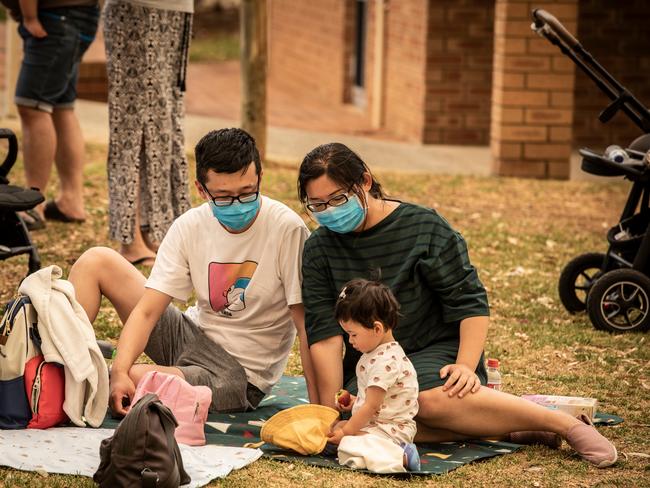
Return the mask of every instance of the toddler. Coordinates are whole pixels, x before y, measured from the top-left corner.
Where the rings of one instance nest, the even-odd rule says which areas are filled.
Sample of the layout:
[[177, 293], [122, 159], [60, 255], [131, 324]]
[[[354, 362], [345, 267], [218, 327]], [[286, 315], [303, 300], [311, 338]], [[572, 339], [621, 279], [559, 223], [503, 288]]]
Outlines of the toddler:
[[420, 459], [413, 441], [416, 431], [414, 418], [418, 411], [418, 383], [415, 369], [399, 344], [395, 340], [392, 332], [397, 324], [399, 304], [389, 288], [381, 283], [360, 279], [356, 279], [347, 283], [341, 291], [336, 304], [335, 317], [349, 337], [349, 343], [363, 354], [356, 366], [358, 396], [349, 397], [349, 402], [337, 395], [337, 408], [342, 411], [352, 411], [351, 419], [334, 424], [329, 436], [329, 442], [338, 445], [339, 464], [380, 473], [392, 472], [417, 471], [420, 467]]

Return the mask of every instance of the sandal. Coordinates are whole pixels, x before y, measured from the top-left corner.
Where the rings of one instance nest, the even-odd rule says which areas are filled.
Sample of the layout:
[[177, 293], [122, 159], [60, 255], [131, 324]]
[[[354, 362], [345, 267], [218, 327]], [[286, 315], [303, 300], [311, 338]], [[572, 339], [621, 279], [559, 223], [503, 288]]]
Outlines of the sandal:
[[128, 261], [134, 266], [153, 266], [156, 256], [145, 256], [140, 258]]
[[568, 443], [582, 458], [600, 468], [611, 466], [617, 461], [617, 451], [614, 445], [597, 431], [590, 419], [582, 413], [578, 418], [582, 423], [572, 426], [568, 431], [566, 435], [566, 439]]
[[54, 200], [50, 200], [45, 203], [44, 212], [45, 218], [48, 220], [53, 220], [62, 222], [67, 223], [83, 223], [86, 219], [81, 219], [68, 216], [60, 210]]
[[29, 231], [34, 231], [44, 229], [46, 225], [45, 221], [38, 212], [34, 209], [30, 209], [18, 213]]

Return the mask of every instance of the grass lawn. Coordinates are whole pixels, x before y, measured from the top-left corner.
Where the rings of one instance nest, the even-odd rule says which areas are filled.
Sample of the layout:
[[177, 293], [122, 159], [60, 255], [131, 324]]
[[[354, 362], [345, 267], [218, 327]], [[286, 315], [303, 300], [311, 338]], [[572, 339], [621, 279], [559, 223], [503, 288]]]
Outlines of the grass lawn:
[[[626, 183], [541, 181], [377, 172], [391, 196], [437, 208], [468, 240], [471, 257], [488, 289], [492, 310], [492, 323], [486, 347], [487, 355], [501, 359], [504, 390], [513, 394], [540, 393], [593, 396], [599, 399], [602, 410], [626, 418], [622, 425], [601, 429], [619, 448], [620, 460], [614, 468], [599, 470], [578, 459], [566, 446], [558, 452], [531, 446], [511, 455], [465, 466], [443, 476], [403, 480], [309, 467], [296, 463], [283, 463], [263, 459], [209, 486], [247, 487], [254, 486], [400, 486], [404, 484], [447, 486], [620, 486], [631, 487], [650, 486], [650, 351], [647, 334], [612, 335], [594, 330], [585, 315], [570, 316], [560, 305], [556, 289], [562, 265], [580, 253], [606, 250], [605, 231], [616, 222], [629, 188]], [[90, 163], [86, 167], [85, 193], [91, 219], [84, 225], [48, 224], [47, 230], [34, 233], [44, 265], [59, 264], [66, 274], [74, 260], [91, 245], [107, 245], [107, 194], [105, 170], [106, 147], [88, 147]], [[267, 164], [262, 190], [267, 195], [283, 201], [298, 211], [295, 168]], [[0, 468], [0, 487], [19, 486], [93, 486], [89, 478], [25, 473]], [[0, 301], [9, 300], [27, 269], [26, 260], [19, 257], [0, 263]], [[96, 322], [97, 337], [116, 340], [120, 331], [119, 319], [107, 303]], [[295, 348], [287, 368], [287, 374], [301, 374]], [[18, 164], [10, 176], [14, 182], [21, 182], [22, 170]]]
[[237, 8], [217, 9], [199, 12], [194, 15], [193, 22], [193, 36], [190, 46], [190, 62], [201, 62], [210, 61], [215, 62], [239, 59], [239, 12]]

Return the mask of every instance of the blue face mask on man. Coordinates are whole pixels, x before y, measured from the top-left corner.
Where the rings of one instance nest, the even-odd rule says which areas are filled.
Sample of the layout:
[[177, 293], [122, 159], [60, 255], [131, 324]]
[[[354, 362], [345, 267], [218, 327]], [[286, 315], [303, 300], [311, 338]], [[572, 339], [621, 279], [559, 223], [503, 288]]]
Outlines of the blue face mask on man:
[[257, 214], [261, 204], [261, 195], [255, 201], [243, 203], [238, 201], [233, 202], [231, 205], [223, 206], [216, 206], [213, 201], [209, 202], [214, 217], [218, 219], [221, 224], [233, 230], [238, 231], [243, 229], [248, 226]]
[[351, 232], [361, 225], [366, 216], [366, 210], [362, 205], [357, 194], [349, 197], [347, 202], [338, 206], [330, 206], [326, 209], [320, 212], [312, 213], [319, 224], [334, 232], [345, 234]]

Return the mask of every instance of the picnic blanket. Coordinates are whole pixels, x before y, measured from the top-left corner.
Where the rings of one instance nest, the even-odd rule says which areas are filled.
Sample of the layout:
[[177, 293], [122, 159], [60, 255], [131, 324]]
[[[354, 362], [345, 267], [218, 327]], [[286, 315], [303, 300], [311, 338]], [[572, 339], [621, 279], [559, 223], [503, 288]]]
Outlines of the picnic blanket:
[[[26, 471], [66, 474], [92, 477], [100, 462], [99, 447], [102, 440], [113, 435], [114, 429], [98, 428], [59, 427], [43, 430], [30, 429], [16, 430], [0, 430], [0, 465]], [[181, 445], [180, 447], [185, 469], [191, 477], [191, 483], [185, 486], [193, 488], [204, 486], [214, 479], [227, 476], [232, 470], [241, 468], [257, 460], [263, 453], [258, 449], [236, 448], [211, 445], [195, 447]]]
[[[205, 429], [208, 444], [242, 447], [246, 444], [260, 441], [260, 430], [265, 420], [281, 410], [297, 405], [308, 403], [305, 381], [303, 377], [292, 377], [284, 376], [255, 411], [235, 414], [210, 414]], [[412, 474], [428, 475], [445, 473], [471, 462], [514, 452], [522, 446], [516, 444], [475, 440], [470, 442], [457, 443], [453, 442], [417, 446], [421, 457], [421, 471]], [[303, 456], [265, 443], [261, 448], [265, 457], [281, 461], [300, 462], [317, 466], [341, 469], [350, 469], [339, 465], [335, 458], [320, 455], [314, 456]], [[609, 415], [600, 415], [595, 422], [612, 425], [623, 421], [620, 417]], [[117, 422], [113, 420], [105, 420], [105, 426], [116, 426]]]
[[[243, 445], [260, 441], [260, 430], [265, 420], [281, 410], [297, 405], [308, 403], [304, 378], [284, 376], [255, 411], [235, 414], [210, 414], [205, 428], [207, 445], [199, 447], [180, 446], [185, 466], [192, 479], [191, 487], [201, 486], [218, 477], [225, 477], [231, 470], [242, 468], [262, 456], [281, 461], [300, 462], [313, 465], [338, 469], [350, 469], [339, 465], [334, 457], [318, 456], [303, 456], [266, 444], [261, 449], [246, 449]], [[56, 473], [92, 476], [99, 463], [99, 443], [110, 435], [119, 422], [107, 416], [101, 429], [86, 429], [67, 427], [50, 429], [43, 431], [32, 430], [0, 431], [0, 465], [28, 471], [44, 471]], [[471, 462], [514, 452], [522, 446], [506, 442], [473, 441], [460, 443], [451, 442], [418, 446], [421, 459], [421, 471], [410, 474], [428, 475], [445, 473]], [[614, 415], [598, 414], [595, 424], [614, 425], [624, 420]], [[86, 446], [81, 450], [76, 446]]]

